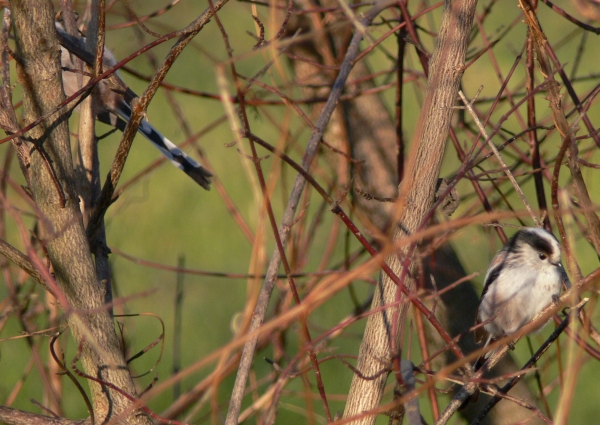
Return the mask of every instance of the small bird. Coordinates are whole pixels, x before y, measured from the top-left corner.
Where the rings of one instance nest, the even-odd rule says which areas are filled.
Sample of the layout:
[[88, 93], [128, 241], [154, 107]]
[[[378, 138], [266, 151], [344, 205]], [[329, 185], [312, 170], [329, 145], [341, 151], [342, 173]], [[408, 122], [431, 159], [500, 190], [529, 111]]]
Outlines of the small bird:
[[[210, 190], [210, 178], [214, 175], [185, 153], [163, 135], [144, 119], [139, 126], [138, 131], [168, 158], [171, 163], [183, 171], [206, 190]], [[93, 107], [97, 115], [97, 120], [123, 131], [131, 115], [131, 110], [121, 93], [112, 90], [107, 81], [103, 80], [97, 84], [98, 94]], [[78, 76], [71, 52], [61, 46], [61, 61], [63, 69], [63, 85], [67, 98], [79, 90]], [[61, 24], [57, 21], [56, 28], [61, 43], [68, 43], [69, 47], [76, 52], [79, 57], [89, 64], [93, 63], [93, 56], [85, 50], [85, 39], [81, 37], [74, 37], [65, 32]], [[103, 59], [105, 69], [115, 66], [117, 62], [114, 56], [109, 50], [105, 49]], [[126, 87], [116, 72], [115, 75], [122, 87]], [[127, 89], [127, 95], [135, 96], [131, 91]]]
[[[549, 232], [541, 228], [530, 227], [519, 230], [493, 258], [485, 278], [485, 283], [477, 313], [477, 324], [484, 324], [478, 327], [475, 334], [477, 342], [483, 341], [486, 332], [488, 336], [487, 344], [490, 340], [514, 333], [530, 321], [542, 310], [557, 299], [560, 293], [562, 281], [568, 289], [571, 284], [561, 263], [561, 249], [557, 239]], [[537, 330], [541, 329], [546, 324], [542, 324]]]
[[[541, 228], [530, 227], [519, 230], [493, 258], [486, 274], [484, 287], [478, 308], [475, 335], [476, 342], [482, 342], [487, 334], [486, 347], [492, 340], [514, 333], [530, 321], [542, 310], [557, 299], [563, 282], [568, 289], [570, 285], [570, 281], [561, 263], [561, 250], [557, 239], [549, 232]], [[459, 410], [463, 410], [470, 402], [476, 402], [479, 396], [479, 390], [477, 389], [460, 405]], [[475, 371], [481, 368], [492, 351], [479, 357], [474, 366]], [[546, 326], [542, 324], [536, 331]]]

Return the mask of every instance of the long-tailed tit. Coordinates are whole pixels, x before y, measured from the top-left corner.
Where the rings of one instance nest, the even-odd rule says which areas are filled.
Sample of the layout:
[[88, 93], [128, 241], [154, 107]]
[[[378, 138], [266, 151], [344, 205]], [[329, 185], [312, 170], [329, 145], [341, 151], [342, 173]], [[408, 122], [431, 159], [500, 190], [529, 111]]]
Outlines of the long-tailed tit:
[[[210, 189], [210, 178], [213, 174], [198, 163], [165, 137], [144, 119], [137, 130], [167, 157], [171, 163], [183, 171], [206, 190]], [[103, 80], [97, 84], [98, 93], [93, 107], [99, 121], [117, 128], [122, 132], [131, 116], [131, 110], [121, 93], [112, 90], [108, 82]], [[63, 84], [66, 96], [70, 96], [80, 89], [76, 67], [71, 52], [61, 46], [61, 61], [63, 69]], [[57, 21], [56, 28], [61, 42], [68, 41], [70, 48], [76, 51], [77, 55], [89, 64], [93, 58], [85, 49], [85, 39], [71, 36], [64, 31]], [[110, 50], [105, 49], [103, 60], [105, 68], [116, 66], [117, 62]], [[126, 87], [115, 72], [115, 78], [119, 79], [122, 87]]]
[[[540, 228], [526, 228], [518, 231], [496, 255], [492, 260], [485, 278], [485, 283], [478, 308], [475, 338], [477, 342], [481, 342], [487, 333], [486, 346], [493, 339], [512, 334], [529, 322], [541, 311], [558, 297], [563, 282], [568, 289], [570, 282], [561, 263], [561, 250], [557, 239], [549, 232]], [[478, 399], [479, 389], [465, 400], [458, 409], [463, 410], [470, 402]], [[481, 369], [490, 353], [486, 353], [475, 362], [474, 370]], [[545, 324], [541, 324], [538, 329], [542, 328]]]
[[[514, 333], [530, 321], [542, 310], [557, 298], [561, 289], [561, 283], [564, 282], [566, 287], [570, 287], [570, 282], [561, 263], [561, 250], [557, 239], [549, 232], [540, 228], [526, 228], [518, 231], [494, 257], [488, 269], [477, 315], [477, 322], [484, 324], [476, 329], [476, 340], [481, 341], [487, 332], [489, 341], [493, 338], [497, 338]], [[538, 329], [543, 328], [543, 323]]]

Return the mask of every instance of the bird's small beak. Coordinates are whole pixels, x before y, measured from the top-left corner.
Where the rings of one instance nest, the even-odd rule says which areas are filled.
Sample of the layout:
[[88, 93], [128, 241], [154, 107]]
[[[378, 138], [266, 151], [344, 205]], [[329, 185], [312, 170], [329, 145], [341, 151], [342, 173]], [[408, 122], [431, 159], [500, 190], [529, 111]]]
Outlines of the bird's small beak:
[[562, 280], [564, 285], [567, 290], [571, 288], [571, 283], [569, 278], [562, 264], [560, 263], [556, 265], [559, 269]]

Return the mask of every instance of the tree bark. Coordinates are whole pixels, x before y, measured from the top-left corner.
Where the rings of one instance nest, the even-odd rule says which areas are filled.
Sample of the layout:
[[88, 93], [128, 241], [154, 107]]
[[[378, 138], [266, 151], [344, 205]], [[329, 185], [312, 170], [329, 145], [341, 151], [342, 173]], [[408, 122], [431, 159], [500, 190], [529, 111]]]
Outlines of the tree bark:
[[31, 151], [30, 188], [39, 211], [45, 246], [59, 287], [64, 296], [62, 307], [76, 342], [81, 349], [81, 359], [85, 372], [101, 383], [88, 379], [93, 401], [93, 411], [96, 424], [123, 415], [119, 421], [134, 424], [151, 424], [149, 418], [138, 410], [126, 412], [131, 402], [123, 393], [135, 396], [135, 387], [126, 364], [113, 322], [104, 305], [104, 291], [97, 277], [78, 204], [69, 139], [68, 115], [61, 111], [52, 113], [65, 98], [62, 86], [59, 48], [54, 27], [54, 11], [50, 2], [43, 0], [14, 0], [9, 3], [12, 10], [17, 54], [17, 74], [23, 89], [24, 123], [31, 123], [48, 113], [46, 119], [25, 134]]
[[89, 419], [85, 420], [71, 420], [49, 416], [36, 414], [16, 409], [0, 406], [0, 423], [8, 425], [86, 425], [90, 424]]
[[[406, 177], [400, 186], [400, 191], [403, 208], [400, 214], [399, 227], [394, 236], [394, 242], [417, 231], [433, 202], [436, 184], [457, 95], [476, 4], [476, 0], [451, 1], [446, 0], [438, 40], [431, 61], [431, 68], [424, 105], [413, 141], [411, 156], [407, 165]], [[378, 406], [382, 396], [386, 378], [384, 373], [373, 379], [363, 379], [364, 376], [375, 376], [395, 354], [390, 351], [392, 334], [392, 308], [369, 316], [356, 367], [363, 377], [354, 375], [344, 415], [345, 418], [357, 417], [353, 424], [374, 424], [377, 415], [367, 413]], [[381, 274], [371, 308], [376, 309], [396, 301], [397, 287], [386, 274]], [[408, 253], [408, 247], [403, 247], [399, 253], [390, 255], [386, 262], [399, 277], [402, 273], [402, 265], [398, 257]]]

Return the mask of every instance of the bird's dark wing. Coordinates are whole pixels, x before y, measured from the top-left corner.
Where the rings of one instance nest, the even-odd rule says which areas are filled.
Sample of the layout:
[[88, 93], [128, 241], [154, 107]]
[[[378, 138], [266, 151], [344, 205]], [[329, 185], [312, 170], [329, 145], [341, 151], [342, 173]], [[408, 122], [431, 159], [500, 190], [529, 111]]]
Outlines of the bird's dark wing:
[[475, 336], [476, 343], [480, 343], [488, 337], [488, 335], [484, 328], [480, 319], [479, 312], [480, 305], [488, 290], [491, 284], [496, 281], [502, 269], [506, 259], [507, 251], [504, 248], [495, 255], [490, 264], [485, 279], [484, 286], [477, 309]]

